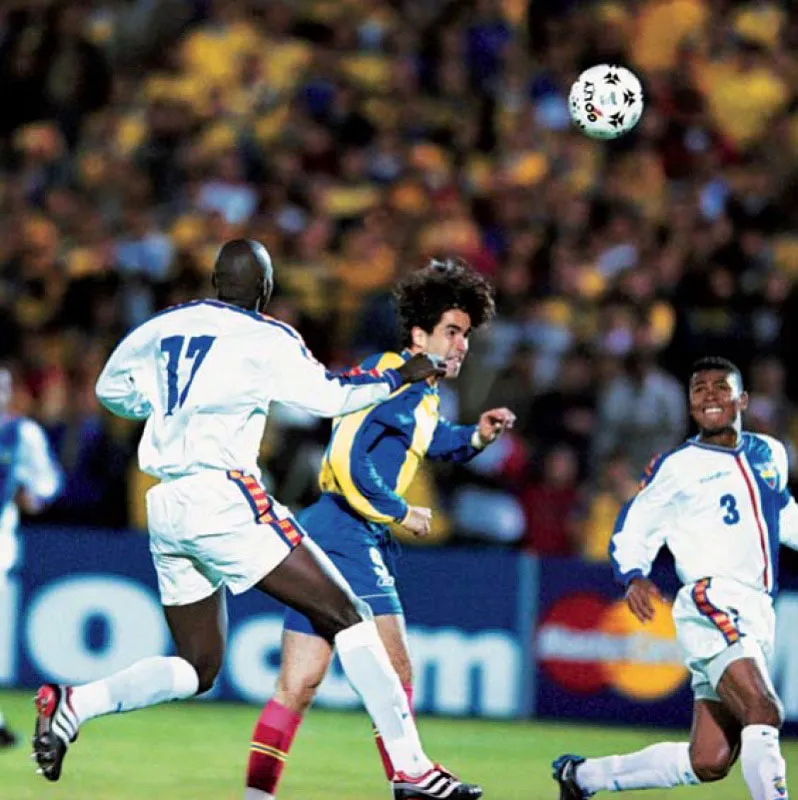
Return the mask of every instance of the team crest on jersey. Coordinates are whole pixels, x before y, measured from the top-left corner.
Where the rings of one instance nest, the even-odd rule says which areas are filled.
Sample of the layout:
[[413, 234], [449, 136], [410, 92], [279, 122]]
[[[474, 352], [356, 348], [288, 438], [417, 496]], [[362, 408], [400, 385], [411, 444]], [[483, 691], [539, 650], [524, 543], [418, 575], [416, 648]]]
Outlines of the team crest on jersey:
[[778, 483], [778, 472], [774, 463], [772, 461], [756, 466], [756, 468], [761, 477], [770, 488], [776, 490]]

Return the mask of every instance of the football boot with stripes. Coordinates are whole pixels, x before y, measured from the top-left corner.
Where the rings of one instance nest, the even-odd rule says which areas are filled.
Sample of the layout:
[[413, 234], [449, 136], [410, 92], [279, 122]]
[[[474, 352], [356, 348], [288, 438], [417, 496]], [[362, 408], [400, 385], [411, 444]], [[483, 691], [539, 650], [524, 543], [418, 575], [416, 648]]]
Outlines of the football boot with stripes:
[[45, 684], [39, 688], [34, 701], [37, 713], [33, 739], [33, 757], [38, 765], [38, 772], [51, 781], [57, 781], [61, 774], [62, 766], [68, 747], [77, 738], [79, 722], [70, 702], [72, 688], [63, 685]]
[[576, 779], [576, 768], [586, 760], [582, 757], [568, 754], [559, 757], [552, 764], [552, 776], [558, 782], [560, 789], [560, 800], [586, 800], [592, 795], [580, 787]]
[[429, 770], [418, 777], [411, 777], [401, 772], [397, 772], [392, 781], [393, 800], [421, 800], [425, 798], [440, 798], [444, 800], [478, 800], [483, 794], [482, 788], [476, 785], [468, 784], [461, 781], [453, 774], [440, 765], [436, 764]]

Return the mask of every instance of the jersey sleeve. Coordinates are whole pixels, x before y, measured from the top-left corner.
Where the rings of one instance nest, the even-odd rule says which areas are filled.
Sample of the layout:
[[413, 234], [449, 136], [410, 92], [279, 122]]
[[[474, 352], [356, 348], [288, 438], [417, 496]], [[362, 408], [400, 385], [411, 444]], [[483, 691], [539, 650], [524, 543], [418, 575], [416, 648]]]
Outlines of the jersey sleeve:
[[770, 443], [779, 476], [779, 501], [780, 505], [779, 516], [779, 537], [781, 543], [793, 549], [798, 550], [798, 506], [788, 487], [789, 479], [789, 468], [787, 452], [783, 444], [777, 440], [771, 438]]
[[616, 580], [625, 587], [636, 577], [648, 577], [655, 558], [665, 541], [669, 516], [673, 513], [676, 483], [671, 464], [666, 462], [667, 455], [654, 458], [645, 471], [637, 494], [622, 507], [617, 519], [609, 550], [611, 563]]
[[62, 476], [61, 469], [52, 455], [45, 433], [35, 421], [26, 419], [20, 424], [20, 451], [16, 475], [18, 481], [27, 492], [29, 501], [36, 506], [41, 507], [53, 500], [62, 487]]
[[295, 332], [281, 331], [281, 335], [274, 340], [268, 358], [270, 367], [268, 393], [270, 399], [298, 407], [321, 417], [335, 417], [356, 411], [384, 400], [404, 382], [395, 368], [382, 371], [357, 369], [344, 372], [331, 372], [315, 359], [305, 346], [299, 334]]
[[466, 462], [478, 454], [483, 448], [474, 447], [475, 434], [477, 429], [477, 425], [460, 425], [454, 424], [444, 418], [440, 417], [434, 431], [427, 453], [428, 458], [456, 462]]
[[402, 520], [407, 514], [408, 503], [394, 491], [381, 475], [374, 460], [370, 454], [371, 447], [385, 432], [385, 428], [379, 422], [372, 422], [355, 434], [350, 447], [335, 448], [333, 463], [337, 480], [348, 503], [360, 514], [371, 521], [383, 523]]
[[147, 359], [150, 355], [151, 341], [149, 325], [145, 324], [136, 329], [123, 339], [110, 356], [98, 379], [95, 390], [98, 400], [112, 413], [123, 418], [144, 420], [152, 413], [153, 407], [150, 395], [153, 389], [147, 387]]

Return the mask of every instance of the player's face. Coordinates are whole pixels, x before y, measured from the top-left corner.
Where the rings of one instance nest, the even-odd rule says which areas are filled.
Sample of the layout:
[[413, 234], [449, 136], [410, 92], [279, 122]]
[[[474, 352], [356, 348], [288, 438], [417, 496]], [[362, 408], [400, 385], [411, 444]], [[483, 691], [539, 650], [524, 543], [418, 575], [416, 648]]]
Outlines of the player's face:
[[457, 377], [468, 350], [469, 344], [468, 339], [471, 329], [470, 315], [459, 309], [453, 309], [445, 312], [441, 317], [438, 323], [430, 334], [419, 328], [414, 328], [414, 344], [418, 346], [425, 352], [444, 359], [446, 367], [446, 378], [451, 379]]
[[0, 368], [0, 413], [6, 409], [10, 402], [12, 390], [12, 378], [10, 372], [4, 368]]
[[734, 374], [719, 370], [705, 370], [692, 375], [689, 390], [690, 413], [703, 434], [716, 434], [726, 430], [738, 427], [741, 412], [747, 407], [747, 394], [743, 391], [738, 377]]

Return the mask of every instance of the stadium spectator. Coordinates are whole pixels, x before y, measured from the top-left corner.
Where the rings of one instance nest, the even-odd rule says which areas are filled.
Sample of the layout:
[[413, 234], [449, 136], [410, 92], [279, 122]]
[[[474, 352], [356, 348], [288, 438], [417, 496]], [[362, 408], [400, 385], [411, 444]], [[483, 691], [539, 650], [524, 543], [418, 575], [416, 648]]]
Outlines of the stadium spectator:
[[[746, 373], [760, 357], [774, 355], [787, 367], [777, 424], [793, 426], [798, 377], [789, 360], [798, 342], [797, 311], [798, 30], [787, 2], [723, 4], [697, 0], [579, 3], [518, 0], [432, 3], [416, 0], [296, 4], [281, 2], [64, 3], [42, 0], [3, 6], [0, 40], [0, 357], [14, 360], [29, 411], [54, 432], [75, 425], [66, 403], [52, 403], [52, 386], [77, 372], [83, 352], [107, 349], [126, 330], [165, 306], [209, 291], [208, 274], [221, 241], [240, 235], [259, 239], [284, 266], [276, 312], [295, 320], [324, 361], [350, 365], [365, 353], [394, 347], [396, 317], [386, 291], [390, 283], [429, 256], [463, 255], [496, 284], [499, 318], [472, 345], [471, 363], [458, 384], [458, 404], [464, 418], [490, 397], [506, 397], [522, 416], [510, 459], [512, 477], [446, 471], [427, 474], [444, 508], [476, 480], [518, 505], [518, 468], [563, 442], [577, 452], [580, 487], [606, 485], [602, 466], [634, 430], [631, 473], [683, 433], [671, 381], [685, 363], [713, 351], [733, 357]], [[567, 90], [580, 69], [602, 59], [625, 61], [641, 75], [648, 101], [637, 131], [615, 143], [596, 143], [574, 130], [567, 120]], [[264, 472], [306, 501], [302, 477], [327, 431], [285, 418], [285, 433], [262, 447]], [[650, 340], [648, 391], [659, 400], [647, 406], [622, 362], [635, 354], [641, 326]], [[129, 430], [112, 430], [98, 417], [99, 437], [128, 453]], [[110, 470], [108, 496], [123, 495], [127, 470]], [[63, 520], [85, 513], [72, 505]]]

